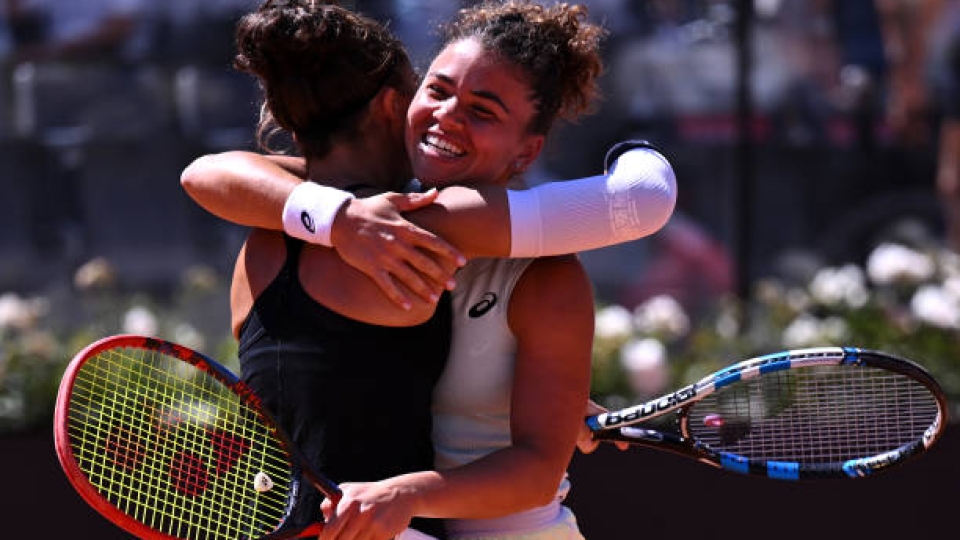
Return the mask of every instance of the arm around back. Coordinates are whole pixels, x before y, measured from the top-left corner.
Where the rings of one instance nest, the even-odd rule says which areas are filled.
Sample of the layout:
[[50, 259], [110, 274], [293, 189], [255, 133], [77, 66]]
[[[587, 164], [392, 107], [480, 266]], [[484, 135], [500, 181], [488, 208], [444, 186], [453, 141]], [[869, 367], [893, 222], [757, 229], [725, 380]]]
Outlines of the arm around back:
[[653, 234], [666, 224], [673, 212], [677, 197], [676, 179], [670, 163], [658, 152], [646, 145], [630, 149], [619, 155], [613, 163], [608, 174], [569, 181], [551, 182], [529, 190], [509, 192], [511, 235], [510, 257], [530, 257], [579, 252], [635, 240]]
[[677, 201], [677, 181], [672, 167], [666, 157], [647, 145], [624, 149], [613, 157], [609, 173], [592, 177], [546, 183], [527, 190], [506, 190], [498, 185], [451, 186], [443, 189], [434, 204], [406, 214], [409, 220], [445, 239], [470, 257], [533, 257], [569, 254], [635, 240], [655, 233], [667, 223], [673, 212]]
[[215, 216], [241, 225], [272, 230], [283, 230], [282, 215], [285, 202], [306, 175], [305, 162], [300, 158], [285, 156], [270, 156], [240, 151], [233, 151], [202, 156], [193, 161], [181, 174], [180, 182], [182, 187], [193, 200]]

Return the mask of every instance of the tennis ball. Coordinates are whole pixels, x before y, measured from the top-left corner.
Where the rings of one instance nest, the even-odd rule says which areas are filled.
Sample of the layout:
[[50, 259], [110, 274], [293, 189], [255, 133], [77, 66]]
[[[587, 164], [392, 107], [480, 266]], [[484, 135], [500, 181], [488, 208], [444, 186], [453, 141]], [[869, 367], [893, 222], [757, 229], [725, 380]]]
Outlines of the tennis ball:
[[254, 480], [254, 489], [258, 492], [264, 492], [268, 491], [273, 488], [274, 484], [268, 475], [261, 471], [256, 474]]

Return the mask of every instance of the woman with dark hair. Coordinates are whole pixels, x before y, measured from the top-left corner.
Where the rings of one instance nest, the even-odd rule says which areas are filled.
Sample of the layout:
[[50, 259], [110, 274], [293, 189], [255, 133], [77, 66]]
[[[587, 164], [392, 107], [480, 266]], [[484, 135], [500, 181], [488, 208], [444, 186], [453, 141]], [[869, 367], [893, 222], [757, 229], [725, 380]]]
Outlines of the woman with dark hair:
[[[379, 285], [335, 256], [365, 239], [361, 235], [338, 235], [337, 222], [367, 202], [329, 188], [369, 183], [372, 170], [412, 172], [427, 186], [449, 186], [438, 193], [418, 196], [380, 195], [375, 203], [398, 203], [413, 221], [445, 238], [473, 259], [457, 273], [453, 299], [453, 346], [447, 367], [433, 395], [433, 442], [437, 450], [436, 472], [427, 468], [368, 484], [344, 483], [345, 496], [337, 508], [325, 508], [331, 520], [322, 538], [391, 538], [415, 516], [449, 518], [450, 533], [457, 538], [580, 538], [574, 517], [561, 503], [568, 487], [564, 472], [576, 443], [588, 397], [593, 315], [591, 286], [575, 255], [550, 256], [640, 237], [660, 229], [672, 211], [676, 194], [671, 168], [659, 154], [639, 142], [618, 146], [609, 157], [610, 175], [523, 190], [521, 174], [536, 159], [556, 118], [571, 120], [586, 111], [596, 94], [596, 79], [602, 68], [598, 49], [603, 30], [586, 22], [586, 8], [562, 4], [549, 7], [527, 2], [485, 3], [463, 11], [448, 29], [446, 44], [424, 79], [397, 131], [392, 120], [381, 126], [354, 124], [344, 132], [341, 117], [329, 112], [326, 120], [280, 114], [277, 110], [300, 109], [298, 88], [312, 84], [310, 68], [278, 77], [274, 71], [258, 71], [273, 119], [293, 136], [305, 159], [232, 155], [196, 163], [184, 172], [184, 187], [216, 214], [250, 225], [259, 225], [336, 247], [336, 251], [312, 244], [303, 245], [298, 267], [285, 259], [282, 235], [259, 230], [253, 234], [238, 262], [233, 298], [233, 321], [243, 341], [263, 295], [278, 274], [302, 283], [304, 300], [347, 317], [382, 325], [407, 326], [434, 314], [438, 286], [399, 305], [380, 292]], [[399, 240], [430, 241], [430, 235], [393, 234], [411, 227], [389, 219], [387, 229], [375, 224], [369, 246], [386, 245], [390, 254], [404, 253]], [[328, 336], [343, 354], [328, 361], [363, 367], [367, 375], [377, 375], [351, 355], [359, 337]], [[328, 140], [343, 144], [320, 156], [303, 139], [319, 137], [312, 126], [339, 127]], [[368, 136], [385, 144], [399, 133], [393, 144], [409, 163], [391, 168], [378, 157], [386, 148], [366, 146]], [[295, 18], [283, 26], [287, 36], [300, 37], [317, 31], [316, 24]], [[305, 379], [298, 381], [299, 395], [283, 397], [294, 407], [312, 396]], [[277, 166], [313, 181], [298, 184], [278, 179]], [[271, 48], [284, 65], [318, 65]], [[265, 235], [268, 248], [252, 250], [254, 239]], [[395, 109], [384, 105], [379, 111], [393, 119]], [[304, 321], [297, 331], [308, 336], [311, 327]], [[452, 255], [438, 240], [434, 251]], [[288, 220], [279, 220], [278, 200]], [[367, 400], [371, 392], [363, 392], [354, 402]], [[450, 185], [474, 181], [471, 188]], [[541, 418], [546, 403], [551, 417]], [[287, 108], [273, 100], [290, 100]], [[240, 40], [241, 55], [250, 55]], [[510, 255], [515, 259], [483, 258]]]
[[[312, 465], [337, 482], [361, 479], [374, 480], [433, 467], [430, 396], [447, 356], [450, 331], [449, 299], [445, 297], [419, 324], [407, 327], [372, 325], [345, 317], [329, 308], [341, 301], [343, 291], [334, 277], [356, 272], [341, 262], [333, 250], [308, 244], [273, 231], [252, 230], [238, 258], [231, 293], [232, 326], [238, 338], [242, 377], [257, 392]], [[257, 77], [265, 98], [259, 136], [266, 141], [274, 124], [292, 135], [305, 161], [307, 177], [360, 194], [399, 188], [410, 174], [407, 158], [394, 141], [403, 135], [405, 110], [416, 88], [416, 78], [402, 45], [379, 24], [340, 7], [313, 1], [270, 0], [238, 22], [236, 68]], [[304, 525], [317, 521], [321, 496], [308, 485], [294, 523]], [[413, 522], [416, 529], [437, 536], [443, 533], [437, 522]], [[376, 153], [378, 160], [363, 159]]]

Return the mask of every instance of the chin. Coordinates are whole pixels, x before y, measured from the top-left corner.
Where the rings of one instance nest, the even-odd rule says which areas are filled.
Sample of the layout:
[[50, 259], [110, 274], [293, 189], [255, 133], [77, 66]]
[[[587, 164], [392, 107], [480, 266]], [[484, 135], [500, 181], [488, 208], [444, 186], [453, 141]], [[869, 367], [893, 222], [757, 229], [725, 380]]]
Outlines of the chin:
[[459, 182], [455, 180], [450, 180], [445, 177], [433, 175], [424, 175], [423, 177], [419, 176], [416, 177], [424, 187], [429, 188], [435, 187], [437, 188], [441, 188], [456, 184]]
[[420, 181], [424, 185], [429, 187], [433, 186], [440, 187], [453, 184], [458, 182], [462, 175], [448, 168], [431, 166], [421, 161], [415, 169], [415, 175]]

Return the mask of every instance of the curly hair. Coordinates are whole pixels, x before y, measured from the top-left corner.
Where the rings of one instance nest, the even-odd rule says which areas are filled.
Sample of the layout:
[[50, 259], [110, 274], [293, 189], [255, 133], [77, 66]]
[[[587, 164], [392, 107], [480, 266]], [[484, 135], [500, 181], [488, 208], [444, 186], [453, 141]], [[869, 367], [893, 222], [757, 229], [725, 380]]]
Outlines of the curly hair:
[[335, 2], [316, 0], [267, 0], [254, 12], [249, 13], [240, 19], [236, 32], [237, 53], [233, 62], [235, 69], [256, 77], [264, 96], [257, 136], [260, 147], [272, 151], [270, 139], [282, 129], [294, 134], [303, 155], [320, 157], [329, 152], [334, 138], [348, 139], [357, 135], [357, 125], [369, 103], [383, 87], [388, 86], [412, 96], [417, 80], [408, 55], [400, 41], [378, 22], [338, 6]]
[[600, 44], [607, 33], [602, 27], [586, 22], [588, 11], [585, 6], [562, 3], [547, 6], [526, 0], [507, 0], [502, 2], [487, 0], [474, 6], [460, 10], [455, 20], [440, 27], [442, 47], [467, 39], [477, 39], [483, 47], [521, 68], [529, 79], [538, 110], [529, 127], [535, 133], [546, 134], [558, 117], [571, 122], [584, 113], [591, 112], [600, 94], [597, 78], [604, 72]]

